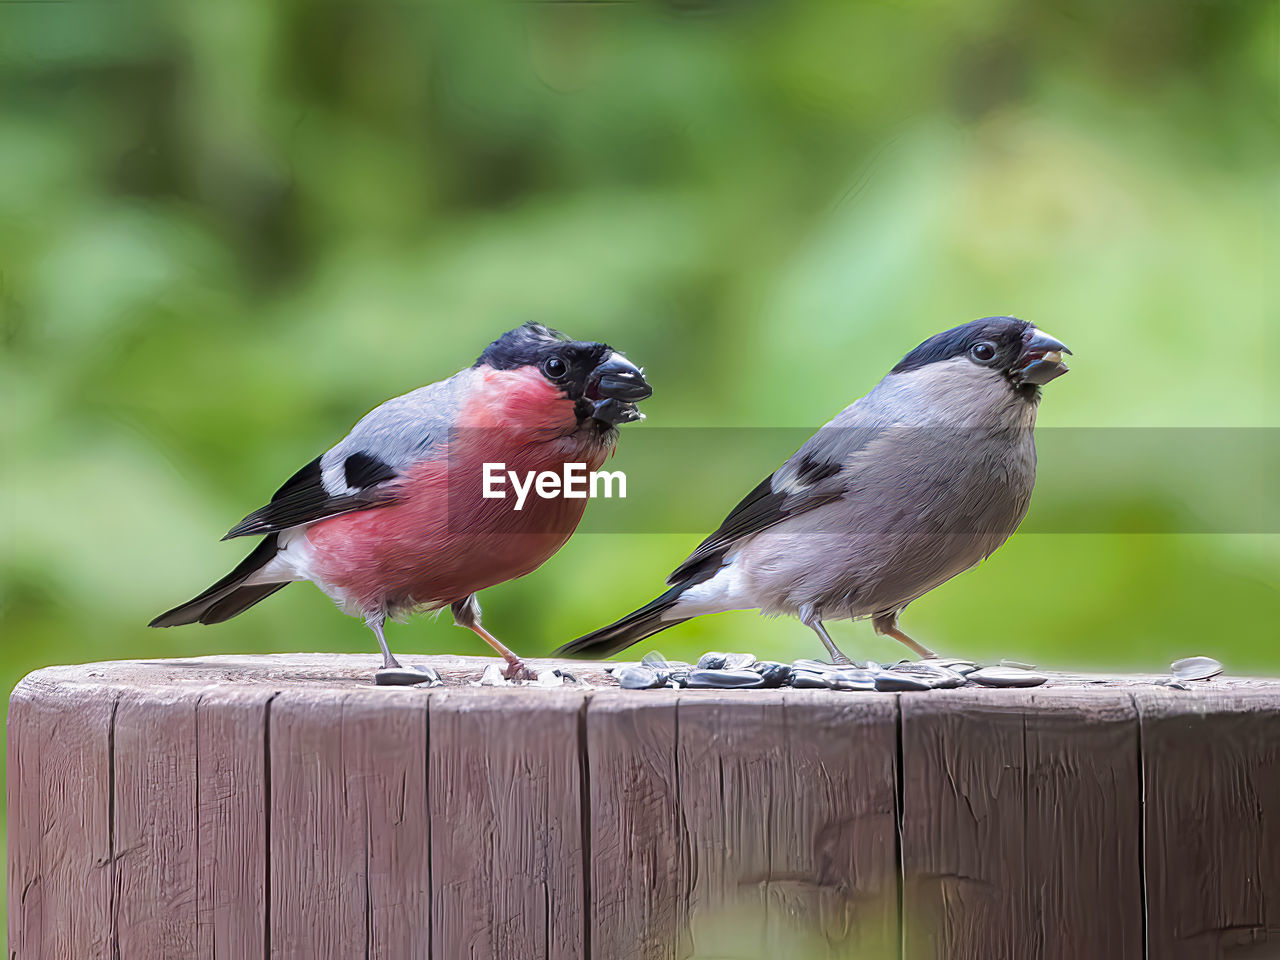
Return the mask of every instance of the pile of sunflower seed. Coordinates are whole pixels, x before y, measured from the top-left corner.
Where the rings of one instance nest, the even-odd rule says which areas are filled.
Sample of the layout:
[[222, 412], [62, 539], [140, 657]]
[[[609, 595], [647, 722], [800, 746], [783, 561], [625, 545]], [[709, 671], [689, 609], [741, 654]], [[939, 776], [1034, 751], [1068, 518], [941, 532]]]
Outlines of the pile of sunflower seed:
[[[900, 661], [888, 666], [872, 662], [837, 665], [806, 659], [795, 660], [790, 665], [774, 661], [760, 661], [750, 654], [706, 652], [695, 665], [668, 660], [657, 652], [647, 654], [639, 664], [623, 664], [607, 668], [623, 689], [743, 689], [783, 687], [851, 691], [911, 692], [976, 684], [987, 687], [1037, 687], [1048, 679], [1031, 665], [1003, 659], [998, 666], [979, 666], [973, 661], [956, 658], [937, 658], [920, 661]], [[1154, 681], [1157, 685], [1185, 691], [1222, 673], [1223, 665], [1210, 657], [1194, 656], [1173, 662], [1170, 676]], [[472, 686], [537, 686], [550, 688], [584, 683], [564, 667], [541, 669], [533, 680], [508, 681], [498, 666], [490, 663]], [[441, 676], [433, 667], [412, 667], [414, 677], [422, 676], [415, 686], [424, 688], [444, 685]]]
[[1027, 665], [1004, 660], [1001, 665], [981, 667], [972, 661], [953, 658], [937, 658], [924, 661], [902, 661], [889, 666], [871, 662], [837, 665], [806, 659], [795, 660], [790, 664], [773, 661], [760, 661], [750, 654], [708, 652], [693, 665], [668, 661], [658, 653], [647, 654], [639, 664], [618, 665], [610, 671], [623, 689], [745, 689], [782, 687], [855, 691], [911, 692], [976, 684], [989, 687], [1034, 687], [1045, 683], [1048, 678]]

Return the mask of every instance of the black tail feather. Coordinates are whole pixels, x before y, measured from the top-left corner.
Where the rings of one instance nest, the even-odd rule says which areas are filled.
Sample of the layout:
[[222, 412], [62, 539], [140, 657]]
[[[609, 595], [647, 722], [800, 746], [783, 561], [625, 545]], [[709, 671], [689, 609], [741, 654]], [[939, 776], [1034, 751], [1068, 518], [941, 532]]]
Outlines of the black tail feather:
[[168, 627], [199, 622], [207, 624], [226, 621], [288, 584], [284, 583], [257, 584], [244, 587], [244, 581], [271, 560], [278, 551], [278, 536], [273, 534], [268, 536], [233, 570], [195, 598], [156, 617], [148, 626], [155, 627]]
[[662, 619], [662, 614], [673, 606], [689, 584], [681, 583], [647, 604], [607, 626], [572, 641], [559, 649], [556, 653], [566, 656], [603, 659], [619, 652], [627, 647], [668, 628], [684, 622], [688, 618]]
[[254, 585], [238, 588], [208, 608], [199, 618], [201, 624], [210, 624], [223, 622], [236, 616], [289, 584], [286, 582]]

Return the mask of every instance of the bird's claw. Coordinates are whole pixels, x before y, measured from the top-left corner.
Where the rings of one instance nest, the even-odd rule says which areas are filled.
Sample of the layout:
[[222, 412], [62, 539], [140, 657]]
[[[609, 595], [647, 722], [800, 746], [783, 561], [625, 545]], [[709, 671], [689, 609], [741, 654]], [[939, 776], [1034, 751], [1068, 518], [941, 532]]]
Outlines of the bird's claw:
[[508, 661], [507, 665], [503, 672], [504, 679], [511, 681], [531, 680], [535, 679], [535, 674], [527, 668], [523, 661], [517, 659], [513, 661]]

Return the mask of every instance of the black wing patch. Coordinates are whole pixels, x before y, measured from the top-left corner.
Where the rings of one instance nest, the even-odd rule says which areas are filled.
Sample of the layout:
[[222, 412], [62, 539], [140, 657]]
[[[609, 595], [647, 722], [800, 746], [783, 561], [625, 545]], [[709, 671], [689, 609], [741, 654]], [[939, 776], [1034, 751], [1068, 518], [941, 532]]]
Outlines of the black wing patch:
[[[697, 576], [705, 580], [715, 570], [707, 571], [707, 566], [718, 567], [728, 549], [739, 539], [772, 526], [788, 518], [841, 498], [845, 494], [842, 489], [806, 492], [773, 491], [771, 475], [750, 492], [729, 514], [718, 529], [708, 536], [668, 578], [667, 583], [671, 584]], [[835, 470], [822, 474], [826, 477], [840, 470], [839, 464], [834, 464]]]
[[373, 486], [398, 475], [396, 470], [380, 459], [369, 454], [357, 452], [347, 457], [344, 463], [344, 471], [347, 487], [362, 488]]
[[[668, 583], [695, 584], [713, 576], [722, 564], [724, 556], [737, 541], [781, 522], [842, 498], [850, 492], [851, 473], [833, 481], [857, 454], [885, 435], [888, 426], [877, 424], [842, 425], [838, 418], [817, 433], [785, 464], [748, 494], [730, 513], [718, 529], [705, 539], [668, 579]], [[779, 476], [783, 478], [780, 491], [773, 490], [773, 480]]]
[[335, 497], [326, 490], [322, 481], [321, 458], [317, 458], [299, 470], [277, 490], [268, 504], [250, 514], [228, 532], [223, 539], [277, 532], [304, 523], [312, 522], [341, 514], [389, 504], [397, 499], [392, 492], [381, 488], [377, 485], [398, 475], [395, 470], [377, 458], [360, 452], [347, 457], [343, 468], [348, 486], [357, 488], [354, 493]]
[[838, 473], [842, 465], [838, 461], [817, 459], [811, 454], [806, 453], [798, 465], [796, 475], [798, 482], [804, 485], [813, 485]]

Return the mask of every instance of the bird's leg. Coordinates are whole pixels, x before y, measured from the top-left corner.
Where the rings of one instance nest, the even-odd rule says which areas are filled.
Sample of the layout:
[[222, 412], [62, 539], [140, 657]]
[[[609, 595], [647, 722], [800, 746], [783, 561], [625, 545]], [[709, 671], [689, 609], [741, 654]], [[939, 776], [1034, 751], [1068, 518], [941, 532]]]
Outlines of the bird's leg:
[[503, 657], [508, 665], [502, 675], [507, 679], [531, 679], [532, 675], [519, 656], [503, 644], [481, 625], [481, 610], [475, 593], [466, 598], [452, 603], [451, 610], [456, 624], [472, 630], [490, 645]]
[[385, 610], [366, 615], [366, 623], [376, 636], [384, 658], [383, 666], [375, 674], [375, 682], [379, 685], [411, 685], [421, 683], [428, 679], [427, 674], [419, 668], [403, 666], [392, 654], [384, 637]]
[[936, 659], [937, 655], [898, 629], [896, 612], [891, 614], [877, 616], [872, 619], [873, 628], [877, 634], [888, 636], [900, 642], [906, 646], [922, 659]]
[[839, 649], [829, 635], [817, 613], [810, 609], [802, 609], [801, 614], [802, 622], [816, 632], [832, 658], [832, 663], [838, 665], [850, 665], [853, 661]]
[[384, 658], [383, 669], [398, 669], [402, 666], [390, 651], [384, 635], [385, 612], [380, 611], [366, 617], [366, 624], [373, 631], [381, 649]]

